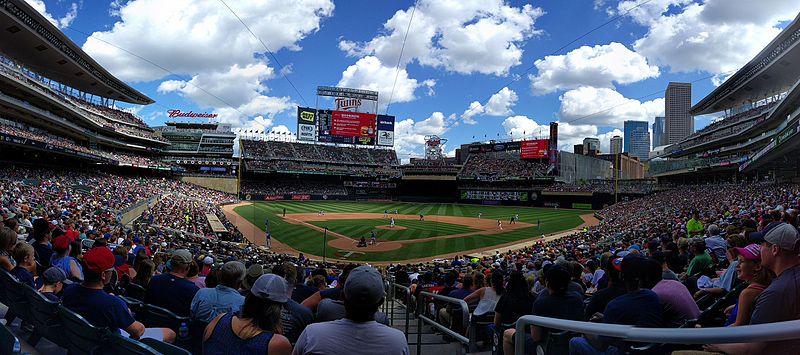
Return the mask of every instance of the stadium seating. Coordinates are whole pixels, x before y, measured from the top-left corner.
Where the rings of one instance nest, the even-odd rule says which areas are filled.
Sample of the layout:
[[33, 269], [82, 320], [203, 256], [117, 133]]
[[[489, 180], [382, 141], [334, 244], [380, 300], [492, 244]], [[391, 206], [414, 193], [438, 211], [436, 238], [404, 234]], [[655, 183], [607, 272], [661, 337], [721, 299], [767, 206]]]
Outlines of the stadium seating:
[[547, 169], [548, 165], [539, 161], [527, 160], [522, 160], [517, 156], [500, 153], [471, 154], [459, 173], [460, 177], [469, 177], [489, 180], [511, 178], [527, 178], [544, 176]]

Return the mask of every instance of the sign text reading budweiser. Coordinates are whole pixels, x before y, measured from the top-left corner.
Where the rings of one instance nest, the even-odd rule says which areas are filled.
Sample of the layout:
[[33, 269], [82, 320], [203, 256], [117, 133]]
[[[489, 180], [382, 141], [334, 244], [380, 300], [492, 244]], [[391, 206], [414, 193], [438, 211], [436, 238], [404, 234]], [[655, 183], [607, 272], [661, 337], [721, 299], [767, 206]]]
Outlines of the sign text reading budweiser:
[[172, 109], [167, 111], [170, 118], [180, 117], [195, 118], [215, 118], [219, 115], [215, 113], [196, 113], [192, 111], [184, 112], [180, 110], [176, 109]]

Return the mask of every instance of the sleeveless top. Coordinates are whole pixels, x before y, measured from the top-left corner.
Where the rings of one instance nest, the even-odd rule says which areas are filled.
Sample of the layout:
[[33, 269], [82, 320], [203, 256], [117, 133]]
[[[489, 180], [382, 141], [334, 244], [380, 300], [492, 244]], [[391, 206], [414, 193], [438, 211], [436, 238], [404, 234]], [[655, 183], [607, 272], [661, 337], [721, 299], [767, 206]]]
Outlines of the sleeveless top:
[[[736, 322], [738, 314], [738, 307], [739, 303], [738, 298], [731, 313], [726, 320], [723, 326], [727, 327]], [[753, 289], [761, 291], [765, 290], [767, 286], [761, 284], [755, 283], [751, 283], [745, 288], [749, 289]]]
[[5, 250], [1, 250], [3, 251], [0, 251], [0, 256], [5, 256], [9, 261], [12, 267], [12, 269], [16, 266], [16, 262], [13, 258], [11, 254]]
[[480, 300], [476, 308], [473, 313], [476, 316], [480, 315], [484, 315], [493, 312], [497, 301], [498, 297], [493, 287], [486, 287], [483, 296]]
[[273, 335], [271, 332], [263, 332], [249, 339], [242, 339], [233, 332], [232, 323], [233, 313], [226, 313], [220, 320], [212, 332], [211, 336], [203, 344], [203, 354], [215, 355], [230, 354], [243, 354], [247, 355], [252, 354], [268, 354], [268, 345]]
[[51, 266], [57, 267], [63, 270], [70, 280], [74, 279], [71, 275], [71, 267], [70, 265], [72, 260], [74, 260], [80, 272], [80, 277], [82, 281], [84, 276], [83, 273], [81, 263], [76, 259], [72, 257], [67, 256], [60, 258], [56, 258], [55, 253], [51, 261]]

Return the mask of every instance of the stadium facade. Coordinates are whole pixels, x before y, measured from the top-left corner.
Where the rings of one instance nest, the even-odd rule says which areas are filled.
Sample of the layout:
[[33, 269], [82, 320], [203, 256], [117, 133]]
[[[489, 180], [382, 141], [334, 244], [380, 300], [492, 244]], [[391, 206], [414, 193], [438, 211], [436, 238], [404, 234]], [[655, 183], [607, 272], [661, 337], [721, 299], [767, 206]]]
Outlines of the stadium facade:
[[650, 162], [649, 171], [650, 175], [666, 181], [739, 180], [744, 179], [796, 179], [800, 142], [797, 137], [800, 108], [800, 27], [799, 15], [774, 39], [751, 60], [712, 92], [695, 104], [688, 112], [692, 115], [719, 115], [718, 119], [708, 126], [666, 147], [661, 157]]

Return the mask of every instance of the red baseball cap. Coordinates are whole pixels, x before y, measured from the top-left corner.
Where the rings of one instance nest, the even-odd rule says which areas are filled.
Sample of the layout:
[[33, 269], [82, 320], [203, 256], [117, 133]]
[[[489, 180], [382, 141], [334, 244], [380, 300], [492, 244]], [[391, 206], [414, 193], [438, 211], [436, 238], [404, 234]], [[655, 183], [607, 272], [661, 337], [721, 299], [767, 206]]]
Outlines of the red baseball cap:
[[97, 247], [91, 249], [84, 254], [83, 259], [86, 269], [98, 274], [110, 269], [114, 266], [115, 258], [111, 251], [106, 247]]
[[69, 248], [70, 240], [66, 235], [60, 235], [53, 240], [53, 249], [57, 251], [63, 251], [68, 249]]

